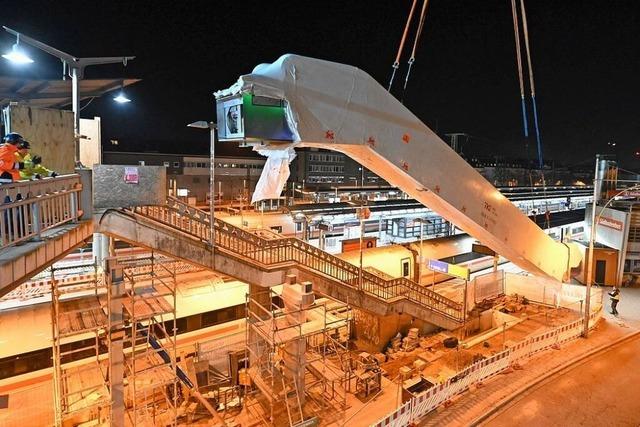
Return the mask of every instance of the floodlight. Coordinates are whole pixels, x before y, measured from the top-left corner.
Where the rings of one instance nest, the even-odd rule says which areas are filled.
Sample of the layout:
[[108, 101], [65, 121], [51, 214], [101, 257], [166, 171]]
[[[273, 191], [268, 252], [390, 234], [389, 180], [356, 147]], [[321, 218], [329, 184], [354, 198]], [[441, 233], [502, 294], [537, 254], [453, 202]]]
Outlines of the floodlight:
[[15, 43], [12, 47], [11, 51], [1, 56], [13, 63], [21, 65], [33, 63], [34, 62], [20, 47], [18, 43]]
[[119, 95], [113, 98], [114, 100], [115, 101], [122, 104], [125, 103], [131, 102], [131, 99], [130, 99], [124, 95], [124, 92], [120, 92]]

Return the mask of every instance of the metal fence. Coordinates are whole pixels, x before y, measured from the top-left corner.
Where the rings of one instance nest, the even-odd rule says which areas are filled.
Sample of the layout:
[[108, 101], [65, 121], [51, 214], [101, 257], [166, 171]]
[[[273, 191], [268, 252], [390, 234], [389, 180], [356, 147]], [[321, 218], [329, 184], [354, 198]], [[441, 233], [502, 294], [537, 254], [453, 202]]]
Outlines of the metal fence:
[[79, 216], [78, 194], [81, 190], [80, 175], [74, 174], [40, 181], [29, 181], [10, 184], [3, 184], [0, 188], [1, 201], [0, 208], [0, 249], [33, 238], [39, 238], [42, 232], [46, 230], [68, 222], [76, 221]]
[[499, 269], [498, 271], [476, 276], [473, 280], [474, 296], [474, 302], [479, 303], [483, 301], [492, 299], [504, 294], [505, 290], [504, 284], [505, 280], [504, 271]]
[[[387, 426], [398, 427], [416, 423], [424, 416], [456, 395], [465, 391], [472, 385], [477, 384], [494, 376], [511, 366], [519, 363], [539, 352], [569, 341], [581, 336], [584, 320], [580, 319], [562, 326], [528, 338], [486, 359], [477, 362], [462, 370], [442, 384], [436, 385], [420, 395], [414, 397], [397, 409], [376, 423], [371, 427], [383, 427]], [[590, 327], [594, 327], [603, 314], [601, 305], [590, 317]]]

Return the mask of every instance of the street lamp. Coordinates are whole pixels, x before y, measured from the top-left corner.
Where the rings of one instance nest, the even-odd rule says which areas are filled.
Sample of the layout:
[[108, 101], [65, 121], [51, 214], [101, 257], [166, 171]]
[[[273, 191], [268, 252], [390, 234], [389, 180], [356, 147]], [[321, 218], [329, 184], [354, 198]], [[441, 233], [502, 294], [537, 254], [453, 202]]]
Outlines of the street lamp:
[[121, 104], [131, 102], [131, 99], [130, 99], [125, 95], [124, 90], [124, 84], [122, 84], [121, 89], [119, 93], [116, 97], [112, 98], [115, 99], [113, 100]]
[[217, 141], [217, 127], [215, 123], [206, 121], [197, 121], [186, 125], [189, 127], [203, 129], [209, 129], [210, 135], [210, 199], [209, 203], [210, 215], [210, 242], [213, 249], [215, 246], [215, 238], [214, 232], [215, 228], [214, 223], [215, 193], [215, 169], [214, 165], [215, 155], [215, 144]]
[[12, 46], [12, 50], [1, 56], [4, 58], [14, 63], [22, 65], [29, 64], [35, 62], [19, 47], [20, 37], [18, 33], [16, 43]]
[[[89, 66], [95, 65], [112, 64], [121, 62], [126, 66], [128, 60], [133, 60], [136, 56], [102, 57], [96, 57], [78, 58], [18, 32], [10, 28], [3, 26], [6, 31], [16, 36], [16, 44], [13, 45], [12, 51], [4, 55], [4, 58], [16, 63], [26, 64], [34, 62], [19, 47], [20, 41], [37, 48], [61, 60], [63, 65], [63, 80], [67, 76], [67, 67], [72, 80], [72, 108], [74, 115], [75, 160], [78, 165], [80, 161], [79, 139], [80, 135], [79, 125], [80, 121], [80, 81], [84, 76], [84, 69]], [[127, 101], [119, 101], [115, 100], [119, 102], [129, 102]]]

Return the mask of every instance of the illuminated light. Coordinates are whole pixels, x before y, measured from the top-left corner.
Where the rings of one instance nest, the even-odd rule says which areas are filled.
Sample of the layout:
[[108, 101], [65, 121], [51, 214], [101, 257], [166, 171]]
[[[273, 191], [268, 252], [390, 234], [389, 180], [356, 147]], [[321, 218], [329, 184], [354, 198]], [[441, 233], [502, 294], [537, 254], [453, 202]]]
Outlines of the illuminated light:
[[132, 102], [130, 101], [132, 100], [125, 96], [123, 92], [122, 91], [119, 95], [113, 98], [114, 100], [115, 101], [122, 104], [125, 103]]
[[16, 64], [20, 65], [33, 63], [34, 61], [19, 47], [18, 42], [12, 46], [12, 50], [6, 54], [2, 55], [2, 57]]

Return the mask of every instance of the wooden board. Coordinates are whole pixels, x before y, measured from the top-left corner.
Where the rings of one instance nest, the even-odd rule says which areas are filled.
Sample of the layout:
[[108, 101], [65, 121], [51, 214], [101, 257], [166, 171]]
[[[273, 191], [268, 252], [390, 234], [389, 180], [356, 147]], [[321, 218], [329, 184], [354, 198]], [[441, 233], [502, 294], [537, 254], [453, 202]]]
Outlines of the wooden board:
[[42, 157], [44, 166], [61, 174], [68, 173], [73, 173], [75, 164], [74, 160], [75, 154], [73, 113], [69, 111], [26, 106], [13, 104], [8, 107], [9, 131], [20, 133], [31, 145], [31, 152]]
[[101, 128], [101, 117], [95, 117], [92, 119], [80, 119], [80, 160], [83, 165], [89, 169], [93, 169], [93, 164], [102, 164]]

